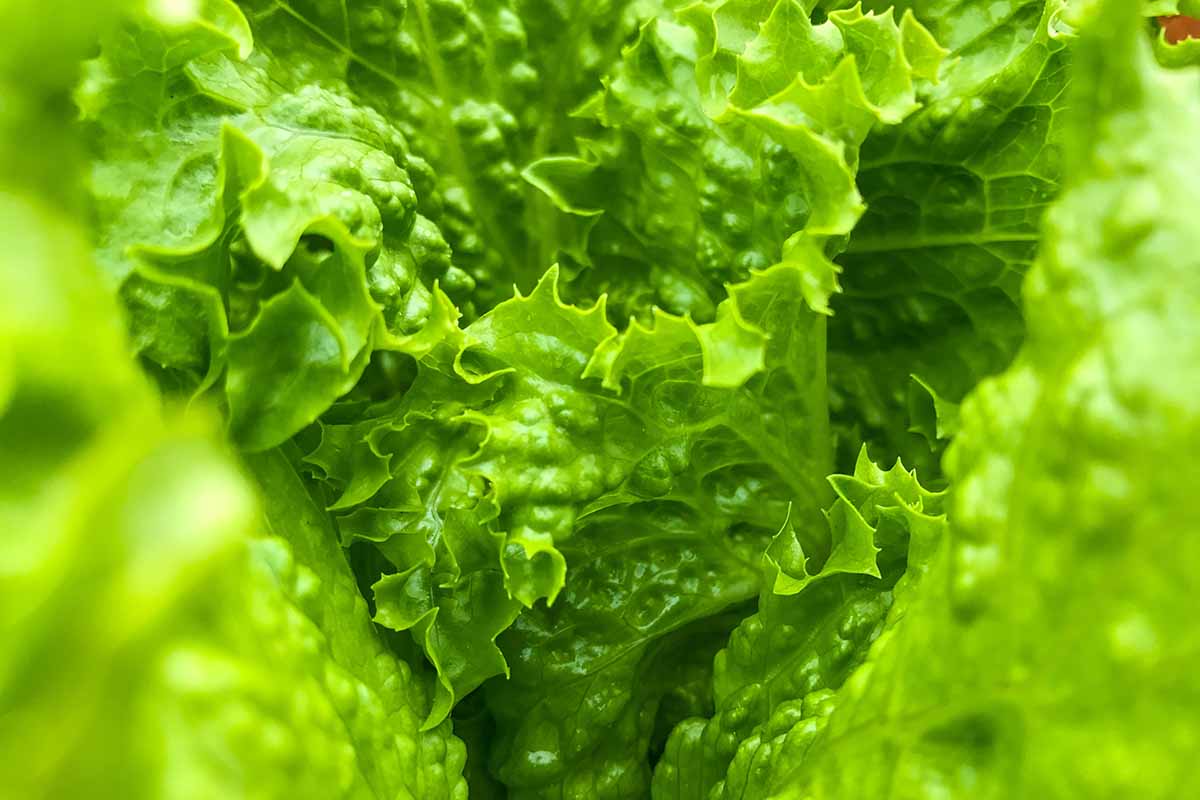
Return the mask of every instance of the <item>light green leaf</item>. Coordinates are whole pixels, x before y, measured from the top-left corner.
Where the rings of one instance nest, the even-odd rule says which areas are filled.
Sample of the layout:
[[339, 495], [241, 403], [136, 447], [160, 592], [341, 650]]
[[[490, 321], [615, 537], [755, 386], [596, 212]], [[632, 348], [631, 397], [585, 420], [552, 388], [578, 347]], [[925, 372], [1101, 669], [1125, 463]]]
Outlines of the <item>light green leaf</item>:
[[682, 721], [672, 732], [653, 778], [653, 798], [708, 800], [768, 796], [764, 778], [802, 760], [836, 706], [837, 692], [865, 659], [874, 641], [904, 613], [901, 598], [912, 596], [944, 532], [945, 518], [940, 516], [942, 496], [924, 491], [913, 474], [898, 465], [884, 472], [871, 462], [863, 449], [854, 475], [830, 478], [839, 496], [826, 515], [832, 548], [821, 566], [812, 572], [791, 528], [786, 526], [771, 543], [764, 560], [767, 578], [757, 612], [740, 624], [716, 658], [714, 670], [714, 713]]
[[[272, 50], [274, 27], [264, 22], [267, 36], [251, 51], [246, 35], [261, 32], [253, 14], [249, 28], [239, 12], [214, 4], [188, 24], [132, 16], [108, 43], [80, 97], [90, 119], [87, 129], [97, 153], [91, 181], [101, 227], [100, 260], [128, 303], [140, 352], [165, 389], [193, 395], [211, 391], [230, 406], [232, 433], [242, 447], [258, 451], [281, 443], [307, 425], [356, 384], [375, 346], [420, 354], [442, 335], [453, 316], [435, 283], [457, 293], [471, 290], [471, 278], [450, 265], [449, 250], [437, 227], [424, 214], [438, 211], [427, 163], [413, 155], [398, 128], [348, 89], [346, 64], [319, 58], [323, 39]], [[306, 70], [326, 80], [303, 82], [277, 75], [284, 65], [296, 70], [307, 56]], [[175, 97], [170, 116], [153, 120], [155, 103], [167, 93]], [[292, 317], [305, 320], [310, 336], [281, 336]], [[278, 367], [304, 365], [304, 380], [290, 382]], [[246, 398], [246, 386], [265, 387], [270, 398]]]
[[[307, 458], [333, 490], [343, 540], [371, 540], [397, 570], [376, 584], [377, 620], [399, 629], [411, 629], [431, 660], [440, 665], [448, 703], [465, 695], [485, 677], [507, 671], [489, 644], [512, 620], [518, 600], [528, 618], [568, 619], [587, 594], [571, 593], [571, 553], [603, 553], [606, 564], [627, 546], [636, 550], [664, 524], [681, 532], [664, 541], [662, 558], [675, 559], [684, 540], [714, 575], [715, 606], [647, 629], [647, 643], [754, 594], [758, 570], [732, 569], [766, 543], [792, 503], [799, 519], [814, 520], [827, 490], [819, 484], [827, 468], [828, 436], [823, 424], [820, 323], [804, 304], [799, 271], [782, 265], [734, 286], [715, 323], [701, 325], [659, 312], [652, 327], [636, 324], [619, 334], [605, 318], [602, 304], [583, 310], [562, 303], [553, 270], [529, 296], [514, 297], [464, 329], [457, 349], [442, 348], [421, 359], [413, 386], [402, 397], [368, 408], [354, 424], [325, 427], [321, 445]], [[623, 648], [622, 625], [606, 620], [603, 645]], [[622, 760], [643, 757], [650, 733], [626, 743]], [[513, 684], [527, 682], [538, 668], [518, 646], [522, 664]], [[611, 673], [603, 666], [601, 679], [623, 685], [634, 673]], [[492, 595], [485, 608], [470, 597], [484, 584]], [[603, 768], [594, 753], [570, 769]], [[469, 564], [454, 554], [463, 547], [480, 555]], [[499, 723], [504, 738], [509, 726], [526, 723], [507, 715]], [[522, 781], [544, 789], [545, 774]], [[495, 597], [497, 571], [507, 595]], [[706, 520], [684, 537], [690, 519]], [[630, 592], [649, 591], [634, 577]], [[448, 541], [452, 517], [459, 543]], [[674, 603], [666, 589], [655, 602]], [[553, 613], [535, 602], [543, 598], [554, 605]], [[557, 610], [563, 591], [569, 608]], [[615, 608], [589, 614], [619, 614]]]
[[[419, 732], [430, 701], [423, 673], [391, 652], [378, 637], [324, 512], [314, 504], [281, 454], [262, 455], [253, 464], [258, 489], [244, 478], [204, 418], [163, 421], [153, 390], [139, 376], [121, 336], [118, 314], [70, 221], [30, 200], [0, 192], [0, 231], [8, 245], [0, 263], [0, 465], [9, 477], [0, 493], [0, 628], [7, 643], [0, 664], [0, 779], [12, 797], [190, 798], [200, 796], [359, 798], [379, 795], [463, 799], [462, 748], [445, 727]], [[266, 524], [259, 520], [256, 493], [265, 500]]]
[[1045, 246], [1027, 281], [1024, 299], [1030, 334], [1011, 368], [972, 392], [962, 409], [962, 429], [946, 459], [954, 484], [950, 536], [899, 623], [877, 641], [866, 664], [844, 686], [823, 731], [801, 758], [778, 762], [760, 797], [829, 798], [861, 793], [875, 797], [1172, 797], [1193, 792], [1191, 710], [1197, 697], [1194, 673], [1185, 666], [1200, 643], [1184, 609], [1196, 586], [1191, 572], [1200, 522], [1194, 491], [1199, 411], [1196, 407], [1197, 230], [1192, 220], [1200, 195], [1161, 153], [1187, 158], [1195, 152], [1200, 129], [1195, 72], [1172, 72], [1157, 66], [1134, 4], [1103, 1], [1085, 22], [1076, 54], [1064, 194], [1047, 217]]
[[1050, 36], [1048, 20], [1054, 4], [1035, 0], [1008, 0], [1000, 3], [917, 0], [899, 5], [922, 23], [949, 52], [934, 82], [920, 83], [918, 93], [928, 105], [894, 128], [876, 130], [864, 143], [857, 181], [867, 210], [837, 261], [843, 292], [833, 298], [829, 335], [831, 406], [839, 438], [839, 463], [848, 464], [864, 438], [880, 456], [901, 457], [930, 479], [937, 479], [943, 445], [911, 435], [905, 402], [914, 373], [945, 401], [957, 403], [982, 378], [1005, 368], [1017, 350], [1024, 332], [1020, 308], [1020, 283], [1036, 251], [1042, 215], [1057, 193], [1062, 147], [1062, 124], [1069, 55], [1065, 39]]
[[840, 12], [814, 27], [807, 10], [794, 0], [691, 4], [648, 21], [605, 83], [605, 90], [579, 112], [595, 121], [575, 160], [560, 155], [531, 165], [524, 175], [567, 215], [556, 240], [570, 283], [564, 290], [571, 299], [587, 300], [608, 292], [611, 310], [623, 318], [643, 316], [651, 305], [707, 323], [724, 297], [724, 283], [743, 281], [753, 272], [784, 261], [808, 272], [806, 297], [814, 310], [827, 313], [829, 294], [836, 290], [836, 269], [830, 260], [863, 211], [853, 180], [858, 147], [875, 121], [897, 122], [917, 108], [913, 68], [927, 74], [941, 56], [934, 42], [910, 16], [897, 25], [893, 16]]

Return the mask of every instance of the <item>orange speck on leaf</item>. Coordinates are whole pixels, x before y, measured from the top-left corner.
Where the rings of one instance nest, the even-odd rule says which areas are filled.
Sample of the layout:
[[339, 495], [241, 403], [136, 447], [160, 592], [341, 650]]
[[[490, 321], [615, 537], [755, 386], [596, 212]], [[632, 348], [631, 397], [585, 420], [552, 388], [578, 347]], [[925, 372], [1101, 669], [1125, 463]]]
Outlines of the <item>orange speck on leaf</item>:
[[1200, 38], [1200, 19], [1182, 15], [1158, 17], [1168, 43], [1174, 44], [1190, 38]]

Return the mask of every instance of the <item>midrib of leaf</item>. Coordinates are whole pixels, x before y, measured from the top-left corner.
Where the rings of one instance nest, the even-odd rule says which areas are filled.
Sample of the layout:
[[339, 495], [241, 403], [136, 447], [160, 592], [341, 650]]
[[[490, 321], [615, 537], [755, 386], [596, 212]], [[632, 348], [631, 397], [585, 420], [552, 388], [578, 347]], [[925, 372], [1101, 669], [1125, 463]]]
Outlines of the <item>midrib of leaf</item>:
[[[459, 180], [470, 200], [474, 214], [480, 219], [490, 235], [488, 244], [496, 249], [504, 260], [506, 266], [520, 274], [528, 269], [515, 258], [489, 207], [481, 202], [482, 196], [467, 165], [464, 147], [447, 111], [445, 99], [452, 96], [429, 21], [424, 0], [414, 0], [411, 7], [416, 9], [423, 47], [436, 91], [437, 100], [431, 100], [429, 104], [434, 110], [445, 133], [451, 169]], [[399, 89], [410, 90], [411, 86], [395, 74], [364, 58], [330, 36], [293, 8], [287, 0], [274, 0], [276, 5], [326, 44]]]

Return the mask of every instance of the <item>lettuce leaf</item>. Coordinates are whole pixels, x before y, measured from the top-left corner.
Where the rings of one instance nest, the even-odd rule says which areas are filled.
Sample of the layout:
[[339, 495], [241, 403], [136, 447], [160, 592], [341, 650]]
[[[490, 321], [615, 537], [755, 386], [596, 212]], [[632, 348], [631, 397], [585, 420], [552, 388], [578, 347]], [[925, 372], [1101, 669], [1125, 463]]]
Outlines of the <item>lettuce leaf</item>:
[[[635, 325], [618, 335], [599, 304], [588, 311], [565, 305], [558, 296], [554, 269], [531, 294], [507, 301], [461, 331], [457, 349], [445, 345], [421, 361], [408, 393], [355, 413], [356, 422], [323, 425], [320, 445], [306, 458], [329, 488], [344, 542], [373, 541], [394, 569], [373, 585], [378, 622], [400, 630], [411, 629], [443, 677], [436, 723], [457, 699], [488, 677], [509, 670], [492, 640], [540, 597], [554, 604], [572, 563], [580, 569], [597, 557], [622, 561], [623, 539], [649, 559], [649, 543], [662, 536], [663, 558], [712, 559], [714, 578], [738, 587], [717, 607], [752, 596], [757, 577], [737, 568], [739, 547], [753, 553], [753, 540], [765, 541], [794, 503], [797, 516], [815, 514], [824, 501], [819, 477], [827, 471], [828, 437], [823, 426], [820, 338], [802, 296], [802, 275], [785, 264], [734, 288], [717, 321], [704, 326], [659, 312], [652, 326]], [[633, 593], [656, 578], [629, 575]], [[670, 603], [675, 590], [653, 591], [657, 602]], [[786, 439], [790, 452], [776, 452], [772, 436]], [[623, 612], [615, 597], [607, 613]], [[687, 553], [686, 540], [704, 551]], [[568, 584], [566, 603], [576, 602]], [[659, 616], [647, 610], [648, 625]]]
[[899, 463], [885, 472], [870, 461], [864, 447], [853, 474], [830, 478], [838, 496], [827, 514], [831, 537], [837, 544], [813, 574], [790, 526], [781, 530], [765, 556], [768, 576], [757, 611], [734, 629], [727, 648], [716, 655], [713, 680], [714, 712], [711, 717], [686, 719], [673, 730], [654, 774], [653, 797], [677, 800], [770, 796], [777, 771], [802, 761], [823, 730], [839, 701], [839, 690], [860, 667], [877, 640], [892, 635], [920, 587], [945, 535], [946, 521], [942, 509], [943, 495], [928, 492]]
[[[464, 751], [447, 726], [420, 732], [431, 694], [425, 666], [394, 653], [373, 627], [324, 510], [314, 504], [281, 453], [259, 456], [250, 479], [237, 465], [206, 415], [167, 413], [129, 355], [120, 315], [68, 210], [76, 204], [73, 149], [65, 147], [34, 170], [9, 169], [15, 148], [5, 118], [0, 191], [0, 348], [0, 514], [0, 628], [7, 643], [0, 661], [0, 784], [15, 798], [374, 797], [465, 798]], [[16, 114], [48, 130], [66, 126], [61, 101], [73, 80], [70, 70], [21, 84], [5, 62], [4, 84], [19, 92]], [[81, 54], [88, 40], [85, 8], [66, 4], [80, 31], [45, 43]], [[44, 169], [67, 175], [64, 184], [42, 193]], [[32, 27], [19, 41], [34, 50], [44, 32]]]
[[[2, 780], [16, 797], [187, 797], [235, 794], [254, 797], [465, 797], [462, 747], [445, 726], [425, 733], [418, 731], [430, 699], [423, 673], [392, 653], [375, 631], [323, 510], [313, 504], [283, 456], [271, 453], [253, 464], [256, 484], [243, 477], [205, 423], [161, 420], [156, 399], [127, 358], [115, 311], [78, 240], [63, 235], [64, 219], [27, 199], [4, 196], [5, 239], [11, 247], [0, 266], [5, 363], [0, 424], [0, 462], [15, 479], [4, 486], [0, 623], [11, 645], [0, 662]], [[258, 520], [256, 493], [266, 498], [266, 526]], [[43, 271], [30, 282], [29, 263]]]
[[7, 23], [0, 55], [0, 626], [0, 783], [7, 798], [282, 798], [799, 800], [803, 798], [1190, 797], [1196, 690], [1191, 676], [1195, 457], [1195, 190], [1185, 171], [1200, 130], [1193, 47], [1165, 17], [1200, 11], [1191, 0], [141, 0], [96, 4], [0, 0]]
[[854, 182], [859, 147], [876, 120], [895, 124], [916, 109], [914, 79], [935, 76], [943, 52], [913, 16], [865, 15], [859, 10], [834, 12], [826, 23], [814, 27], [804, 6], [795, 0], [690, 5], [647, 21], [600, 92], [574, 113], [594, 121], [591, 131], [578, 137], [580, 155], [547, 157], [531, 164], [524, 174], [566, 214], [555, 247], [572, 275], [570, 297], [588, 299], [607, 291], [621, 317], [635, 317], [651, 305], [706, 321], [713, 317], [725, 285], [778, 263], [794, 264], [806, 273], [805, 298], [816, 313], [827, 312], [829, 296], [837, 289], [836, 269], [830, 259], [864, 210]]
[[984, 377], [1002, 370], [1011, 360], [1025, 335], [1019, 299], [1023, 278], [1037, 251], [1043, 213], [1059, 191], [1062, 133], [1070, 52], [1063, 38], [1052, 35], [1050, 21], [1056, 4], [1018, 0], [966, 3], [920, 0], [905, 4], [949, 52], [936, 80], [921, 87], [926, 106], [895, 128], [878, 132], [866, 141], [857, 180], [868, 209], [839, 258], [843, 291], [833, 299], [829, 333], [831, 406], [838, 429], [843, 430], [840, 461], [849, 460], [864, 437], [880, 456], [900, 457], [930, 479], [938, 479], [940, 456], [949, 437], [919, 419], [935, 403], [957, 403]]
[[1196, 697], [1194, 675], [1186, 666], [1198, 642], [1184, 610], [1195, 583], [1183, 567], [1194, 559], [1197, 507], [1190, 488], [1197, 473], [1192, 444], [1199, 429], [1193, 400], [1196, 288], [1191, 210], [1197, 206], [1196, 186], [1180, 180], [1161, 152], [1192, 153], [1200, 120], [1194, 74], [1173, 74], [1156, 66], [1133, 5], [1104, 1], [1086, 22], [1076, 56], [1065, 192], [1049, 214], [1045, 247], [1029, 277], [1025, 302], [1030, 335], [1010, 370], [980, 386], [964, 405], [962, 431], [949, 453], [951, 533], [930, 562], [926, 577], [896, 626], [876, 640], [866, 661], [835, 695], [827, 721], [796, 758], [770, 760], [760, 774], [761, 796], [779, 798], [841, 797], [849, 793], [881, 797], [1170, 797], [1193, 791], [1191, 713]]

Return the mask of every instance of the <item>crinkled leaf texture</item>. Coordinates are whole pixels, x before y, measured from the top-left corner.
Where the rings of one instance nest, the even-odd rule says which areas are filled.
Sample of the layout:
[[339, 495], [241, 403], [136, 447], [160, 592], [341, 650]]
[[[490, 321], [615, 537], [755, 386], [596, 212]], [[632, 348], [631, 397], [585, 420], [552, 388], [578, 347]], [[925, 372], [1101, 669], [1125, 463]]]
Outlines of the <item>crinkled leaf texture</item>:
[[[0, 725], [0, 779], [13, 797], [358, 797], [463, 798], [463, 749], [446, 727], [419, 732], [430, 699], [425, 675], [389, 651], [374, 629], [324, 511], [313, 503], [282, 454], [266, 454], [253, 464], [257, 485], [247, 482], [203, 423], [160, 421], [156, 399], [128, 360], [116, 316], [80, 242], [64, 234], [65, 220], [25, 200], [3, 196], [4, 239], [11, 246], [0, 263], [0, 336], [6, 355], [0, 399], [0, 462], [8, 476], [2, 499], [0, 621], [8, 646], [0, 663], [4, 723]], [[266, 499], [266, 531], [262, 531], [255, 493]]]
[[925, 106], [896, 127], [875, 133], [864, 145], [857, 181], [868, 209], [838, 259], [843, 291], [833, 298], [829, 335], [831, 409], [839, 436], [839, 462], [851, 459], [864, 437], [878, 455], [899, 456], [931, 480], [940, 477], [940, 456], [950, 435], [931, 424], [928, 406], [936, 402], [958, 403], [981, 379], [1008, 366], [1024, 336], [1019, 287], [1037, 250], [1043, 212], [1058, 193], [1069, 53], [1065, 38], [1052, 35], [1051, 20], [1057, 4], [1033, 0], [980, 1], [911, 0], [905, 4], [949, 52], [935, 82], [920, 87]]
[[686, 719], [673, 730], [654, 775], [654, 798], [713, 800], [769, 796], [776, 771], [802, 760], [836, 708], [843, 684], [859, 669], [873, 644], [900, 624], [945, 536], [944, 495], [927, 492], [899, 463], [885, 472], [870, 461], [864, 448], [853, 473], [830, 478], [838, 497], [826, 514], [833, 547], [822, 564], [812, 567], [789, 524], [777, 534], [764, 557], [767, 576], [757, 612], [740, 624], [714, 662], [712, 717]]
[[[582, 12], [569, 38], [530, 44], [521, 19], [502, 3], [417, 2], [409, 9], [395, 0], [341, 7], [337, 3], [211, 0], [178, 18], [132, 13], [106, 41], [77, 93], [95, 156], [91, 179], [105, 271], [123, 293], [141, 358], [165, 389], [190, 395], [208, 393], [228, 409], [230, 433], [241, 449], [260, 452], [289, 439], [357, 385], [376, 349], [420, 355], [437, 339], [447, 294], [469, 319], [507, 297], [514, 279], [528, 288], [549, 264], [528, 234], [536, 231], [535, 205], [515, 166], [562, 139], [553, 122], [566, 116], [536, 113], [539, 71], [554, 71], [553, 103], [574, 103], [598, 68], [597, 57], [621, 41], [598, 42], [597, 20], [620, 15], [621, 2]], [[546, 25], [563, 10], [534, 3], [525, 11], [534, 24]]]
[[1197, 191], [1184, 169], [1200, 138], [1193, 41], [1171, 43], [1156, 17], [1197, 12], [1193, 0], [248, 0], [8, 3], [0, 76], [0, 506], [0, 793], [17, 797], [457, 798], [532, 800], [1173, 797], [1194, 795], [1196, 626], [1189, 624], [1197, 517]]
[[1161, 154], [1194, 155], [1200, 127], [1196, 73], [1171, 73], [1156, 65], [1133, 4], [1103, 1], [1085, 21], [1077, 48], [1065, 191], [1048, 216], [1045, 246], [1026, 283], [1027, 341], [1011, 368], [973, 393], [962, 408], [962, 429], [947, 458], [952, 481], [951, 528], [899, 619], [874, 642], [865, 662], [828, 701], [833, 710], [794, 758], [768, 760], [753, 772], [758, 796], [771, 798], [900, 797], [1170, 797], [1195, 793], [1194, 734], [1196, 628], [1187, 617], [1200, 516], [1192, 487], [1200, 473], [1194, 454], [1200, 423], [1195, 399], [1198, 297], [1194, 213], [1200, 196]]
[[[24, 67], [0, 61], [6, 100], [0, 134], [0, 394], [0, 636], [0, 785], [11, 798], [376, 798], [465, 799], [464, 749], [445, 726], [421, 732], [431, 695], [427, 668], [392, 651], [374, 628], [324, 509], [314, 503], [282, 453], [257, 457], [251, 481], [235, 463], [207, 414], [166, 413], [131, 357], [114, 299], [106, 289], [71, 212], [78, 207], [75, 151], [47, 138], [41, 162], [28, 170], [15, 164], [9, 112], [41, 129], [69, 129], [62, 99], [104, 11], [64, 2], [57, 32], [39, 24], [46, 9], [15, 8], [14, 49], [64, 60], [34, 80], [16, 81]], [[46, 189], [44, 170], [58, 174], [62, 183]]]
[[586, 298], [609, 292], [621, 317], [639, 316], [650, 304], [702, 320], [712, 318], [726, 282], [744, 280], [753, 270], [790, 262], [804, 273], [804, 296], [814, 311], [825, 312], [838, 280], [830, 256], [840, 248], [864, 209], [854, 182], [859, 147], [875, 122], [896, 123], [916, 109], [915, 80], [934, 77], [943, 52], [912, 15], [863, 14], [860, 9], [832, 12], [827, 22], [814, 26], [804, 5], [794, 0], [731, 2], [686, 5], [647, 21], [599, 92], [575, 113], [593, 123], [585, 135], [577, 136], [579, 155], [547, 157], [530, 165], [524, 174], [566, 215], [550, 241], [571, 269], [570, 297]]
[[[281, 29], [252, 14], [253, 27], [235, 5], [207, 3], [198, 18], [172, 26], [154, 18], [130, 17], [111, 38], [79, 93], [96, 155], [91, 183], [100, 224], [100, 260], [111, 280], [120, 284], [140, 356], [166, 389], [193, 395], [210, 392], [227, 408], [231, 438], [243, 449], [259, 452], [287, 440], [355, 386], [376, 347], [418, 353], [427, 348], [444, 302], [438, 284], [451, 293], [470, 290], [471, 277], [449, 263], [449, 248], [435, 221], [445, 212], [427, 162], [412, 154], [401, 130], [351, 89], [351, 59], [331, 57], [321, 28]], [[157, 106], [164, 94], [172, 98], [169, 115]]]
[[[583, 576], [599, 558], [597, 581], [612, 581], [610, 590], [646, 596], [645, 627], [667, 630], [753, 595], [757, 576], [743, 566], [794, 505], [797, 515], [814, 519], [823, 501], [828, 438], [823, 425], [820, 323], [804, 305], [799, 271], [783, 264], [733, 288], [716, 321], [703, 326], [659, 311], [651, 325], [635, 324], [621, 334], [606, 320], [603, 304], [583, 310], [560, 301], [555, 269], [527, 296], [516, 296], [450, 337], [420, 362], [412, 386], [404, 395], [355, 412], [355, 422], [323, 424], [320, 444], [306, 459], [331, 492], [343, 540], [373, 542], [394, 569], [374, 584], [378, 622], [397, 629], [411, 629], [442, 675], [443, 691], [431, 724], [441, 719], [455, 700], [508, 666], [492, 642], [526, 605], [530, 619], [543, 613], [534, 603], [544, 597], [555, 608], [566, 581], [567, 606], [583, 603], [601, 588]], [[671, 623], [659, 618], [675, 605], [681, 558], [716, 580], [714, 606], [693, 609]], [[616, 564], [666, 558], [661, 579], [643, 571], [617, 579], [606, 575]], [[614, 596], [604, 613], [629, 614]], [[780, 453], [772, 437], [784, 437], [790, 448]], [[625, 539], [638, 556], [623, 551]]]

